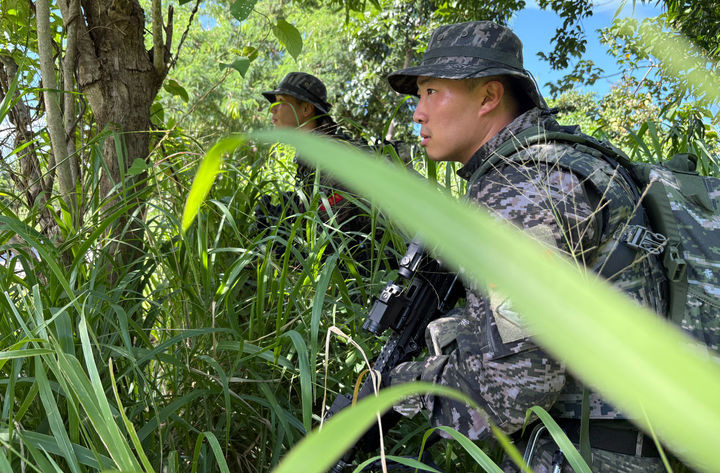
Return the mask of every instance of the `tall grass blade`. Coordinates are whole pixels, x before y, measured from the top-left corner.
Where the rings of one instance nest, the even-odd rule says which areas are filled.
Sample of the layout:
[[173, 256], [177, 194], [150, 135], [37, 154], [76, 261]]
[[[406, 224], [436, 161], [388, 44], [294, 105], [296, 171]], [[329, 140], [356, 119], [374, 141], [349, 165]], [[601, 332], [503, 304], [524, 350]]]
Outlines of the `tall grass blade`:
[[[58, 282], [65, 291], [69, 298], [73, 300], [74, 293], [69, 284], [65, 276], [65, 271], [61, 269], [57, 262], [57, 256], [54, 251], [49, 250], [50, 246], [42, 244], [41, 241], [44, 237], [36, 231], [18, 220], [10, 217], [0, 216], [0, 228], [6, 227], [13, 231], [30, 245], [39, 255], [41, 260], [48, 265]], [[80, 310], [79, 306], [75, 305], [78, 310]]]
[[[0, 352], [0, 360], [8, 360], [22, 358], [29, 358], [40, 355], [45, 355], [54, 353], [54, 351], [52, 350], [41, 348], [31, 348], [19, 350], [20, 349], [12, 349], [12, 351], [4, 351]], [[0, 369], [1, 369], [4, 363], [0, 365]], [[27, 343], [24, 340], [22, 343], [23, 344]]]
[[[581, 271], [560, 256], [548, 254], [542, 247], [509, 224], [500, 223], [475, 206], [454, 200], [438, 192], [429, 184], [361, 153], [306, 134], [279, 130], [255, 134], [257, 138], [269, 141], [281, 140], [295, 145], [300, 153], [361, 193], [372, 198], [396, 221], [411, 232], [417, 232], [426, 245], [433, 247], [450, 264], [481, 284], [492, 284], [513, 300], [541, 345], [556, 358], [565, 362], [571, 371], [647, 429], [644, 413], [651, 419], [660, 439], [691, 465], [707, 469], [716, 464], [716, 451], [720, 441], [720, 408], [716, 394], [720, 389], [720, 367], [707, 352], [679, 330], [620, 294], [607, 283]], [[478, 235], [482, 235], [482, 245], [478, 244]]]
[[[104, 390], [93, 356], [85, 315], [81, 313], [78, 329], [92, 392], [77, 390], [78, 395], [81, 399], [94, 394], [95, 399], [86, 401], [96, 406], [100, 417], [93, 419], [90, 411], [91, 421], [96, 425], [104, 425], [107, 436], [104, 440], [112, 456], [122, 468], [140, 470], [140, 466], [132, 452], [124, 436], [115, 422], [113, 413]], [[77, 379], [84, 375], [78, 372]], [[81, 388], [80, 384], [75, 387]]]
[[[419, 461], [412, 458], [400, 457], [392, 455], [386, 455], [385, 458], [390, 461], [393, 461], [397, 463], [414, 469], [415, 473], [421, 472], [442, 473], [442, 472], [434, 468], [430, 467]], [[368, 459], [358, 465], [353, 471], [353, 473], [361, 473], [368, 466], [381, 458], [379, 455]], [[389, 471], [393, 471], [390, 468]]]
[[381, 391], [378, 396], [370, 396], [358, 402], [354, 407], [345, 409], [334, 416], [325, 424], [322, 430], [314, 430], [309, 434], [292, 450], [285, 457], [273, 472], [276, 473], [294, 473], [300, 471], [307, 473], [325, 473], [347, 451], [374, 422], [378, 412], [382, 413], [401, 400], [409, 396], [422, 393], [426, 393], [447, 396], [474, 405], [473, 401], [465, 395], [449, 388], [422, 382], [415, 382], [388, 388]]
[[209, 444], [214, 454], [221, 473], [229, 473], [230, 471], [217, 439], [212, 432], [206, 432], [201, 433], [197, 438], [193, 457], [191, 473], [196, 473], [199, 463], [202, 444], [203, 440], [207, 438]]
[[139, 430], [137, 436], [140, 441], [144, 441], [146, 437], [156, 430], [159, 425], [165, 422], [173, 415], [184, 408], [187, 408], [196, 398], [208, 395], [209, 391], [202, 389], [196, 389], [180, 397], [175, 399], [169, 404], [158, 411], [154, 417]]
[[[274, 434], [277, 438], [281, 439], [285, 437], [289, 439], [290, 443], [294, 436], [288, 420], [286, 411], [281, 406], [277, 398], [266, 383], [260, 383], [259, 388], [274, 414], [281, 427], [278, 432], [274, 432]], [[281, 443], [281, 440], [276, 440], [275, 447], [278, 448]]]
[[124, 436], [120, 431], [111, 412], [104, 393], [97, 395], [89, 379], [76, 358], [66, 356], [63, 352], [58, 352], [58, 372], [67, 379], [67, 386], [77, 397], [79, 406], [83, 408], [110, 456], [121, 470], [137, 471], [142, 469], [133, 454]]
[[205, 355], [200, 355], [199, 359], [204, 361], [214, 368], [218, 374], [223, 394], [224, 403], [225, 409], [224, 408], [225, 414], [225, 445], [229, 444], [231, 424], [231, 415], [232, 411], [230, 397], [228, 378], [224, 370], [216, 360], [209, 356]]
[[313, 382], [312, 377], [316, 372], [309, 364], [307, 346], [302, 336], [296, 330], [292, 330], [285, 333], [284, 337], [290, 338], [295, 348], [298, 357], [300, 381], [301, 387], [302, 411], [303, 424], [307, 433], [312, 429], [312, 418], [313, 396], [312, 390]]
[[77, 458], [74, 452], [56, 402], [53, 396], [49, 381], [46, 374], [44, 366], [40, 358], [35, 358], [35, 375], [40, 391], [40, 397], [47, 416], [51, 431], [72, 473], [79, 473], [80, 470]]
[[182, 231], [185, 232], [189, 227], [196, 217], [202, 203], [209, 192], [216, 177], [220, 170], [223, 154], [236, 150], [246, 139], [238, 134], [224, 139], [219, 142], [210, 149], [201, 162], [196, 174], [184, 207], [182, 219]]
[[472, 441], [464, 435], [452, 428], [445, 426], [441, 426], [428, 430], [424, 436], [423, 444], [434, 430], [440, 430], [446, 433], [459, 443], [484, 470], [489, 473], [502, 473], [502, 471], [488, 456], [485, 452]]
[[[330, 279], [337, 263], [338, 256], [336, 252], [328, 258], [321, 272], [320, 277], [315, 287], [315, 295], [312, 306], [312, 313], [310, 327], [310, 334], [311, 340], [310, 347], [311, 351], [310, 358], [314, 365], [318, 351], [318, 341], [320, 329], [320, 322], [324, 303]], [[313, 385], [316, 381], [317, 371], [312, 369]]]
[[118, 391], [111, 358], [109, 362], [109, 370], [111, 385], [116, 401], [118, 404], [118, 409], [124, 425], [132, 441], [136, 451], [144, 467], [144, 471], [147, 473], [153, 473], [154, 470], [144, 451], [135, 429], [133, 425], [127, 417], [125, 411], [122, 401]]
[[[31, 431], [24, 431], [19, 433], [25, 445], [31, 445], [38, 449], [51, 454], [62, 455], [62, 451], [56, 440], [53, 436]], [[112, 460], [105, 455], [100, 454], [80, 445], [74, 444], [72, 446], [79, 463], [87, 466], [93, 469], [100, 470], [111, 468], [114, 464]]]
[[592, 472], [580, 454], [570, 441], [564, 431], [558, 425], [552, 417], [543, 409], [537, 406], [535, 406], [528, 410], [526, 421], [533, 412], [545, 426], [552, 437], [575, 472], [582, 473], [592, 473]]
[[13, 473], [12, 468], [12, 467], [7, 459], [6, 455], [2, 452], [0, 455], [0, 473]]

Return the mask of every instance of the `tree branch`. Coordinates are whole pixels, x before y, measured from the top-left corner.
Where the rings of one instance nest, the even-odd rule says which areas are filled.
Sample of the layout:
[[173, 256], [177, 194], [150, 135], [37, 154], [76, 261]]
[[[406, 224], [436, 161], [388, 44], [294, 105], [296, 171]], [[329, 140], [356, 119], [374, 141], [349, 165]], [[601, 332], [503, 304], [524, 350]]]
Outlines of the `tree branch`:
[[166, 68], [164, 57], [163, 31], [162, 4], [162, 0], [152, 0], [152, 24], [153, 46], [153, 64], [158, 76], [163, 77], [165, 76]]
[[166, 63], [170, 64], [169, 63], [171, 59], [171, 51], [173, 35], [173, 28], [174, 24], [173, 20], [174, 14], [174, 10], [172, 5], [168, 5], [168, 11], [167, 15], [168, 19], [165, 29], [166, 40], [165, 43], [164, 56], [166, 59]]
[[53, 153], [57, 166], [61, 195], [71, 213], [75, 208], [72, 193], [74, 187], [67, 157], [67, 151], [61, 111], [53, 57], [53, 52], [49, 16], [49, 0], [37, 0], [36, 5], [37, 33], [38, 37], [38, 50], [42, 82], [44, 89], [43, 95], [46, 109], [47, 129], [50, 136]]
[[[80, 7], [79, 0], [69, 0], [69, 17], [64, 17], [63, 20], [66, 26], [67, 36], [66, 50], [63, 62], [63, 83], [65, 92], [64, 97], [64, 119], [65, 139], [70, 179], [72, 183], [78, 182], [78, 172], [79, 166], [77, 162], [75, 139], [75, 127], [77, 123], [75, 115], [75, 98], [73, 94], [67, 92], [74, 90], [74, 83], [76, 62], [78, 29], [78, 24], [80, 20]], [[74, 196], [74, 184], [71, 195]]]
[[189, 31], [191, 25], [193, 21], [194, 17], [198, 10], [199, 6], [201, 0], [197, 0], [194, 8], [192, 12], [186, 28], [181, 37], [176, 54], [171, 63], [169, 69], [173, 67], [177, 61], [180, 51]]
[[93, 105], [93, 110], [96, 115], [104, 114], [102, 94], [98, 82], [101, 77], [100, 64], [83, 15], [80, 6], [75, 10], [78, 16], [74, 17], [71, 12], [71, 8], [67, 0], [58, 0], [57, 4], [60, 8], [64, 23], [74, 20], [77, 28], [76, 45], [76, 56], [75, 60], [77, 72], [77, 78], [78, 86]]

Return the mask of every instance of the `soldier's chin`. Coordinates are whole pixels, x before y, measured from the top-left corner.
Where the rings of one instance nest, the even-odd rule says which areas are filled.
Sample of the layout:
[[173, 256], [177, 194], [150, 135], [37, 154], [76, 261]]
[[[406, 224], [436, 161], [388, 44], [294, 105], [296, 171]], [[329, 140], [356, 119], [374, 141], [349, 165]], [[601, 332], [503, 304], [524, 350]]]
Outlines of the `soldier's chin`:
[[433, 151], [428, 151], [426, 148], [426, 153], [429, 159], [433, 161], [438, 161], [436, 162], [448, 160], [445, 157], [432, 152]]

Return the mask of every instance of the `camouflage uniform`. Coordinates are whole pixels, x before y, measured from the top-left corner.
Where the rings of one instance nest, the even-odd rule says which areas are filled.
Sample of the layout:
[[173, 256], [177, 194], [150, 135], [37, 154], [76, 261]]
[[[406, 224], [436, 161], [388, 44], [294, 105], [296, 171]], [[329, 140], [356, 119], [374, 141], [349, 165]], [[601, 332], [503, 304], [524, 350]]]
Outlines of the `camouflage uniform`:
[[[310, 74], [302, 72], [293, 72], [286, 75], [276, 89], [269, 91], [263, 92], [263, 96], [271, 103], [275, 103], [278, 95], [288, 95], [298, 100], [312, 104], [317, 112], [317, 127], [311, 132], [347, 141], [345, 137], [337, 132], [337, 126], [328, 114], [331, 106], [327, 101], [327, 89], [320, 79]], [[297, 166], [296, 175], [296, 184], [310, 199], [313, 190], [315, 170], [296, 155], [295, 162]], [[337, 188], [337, 183], [326, 176], [322, 176], [320, 184], [323, 187], [330, 187]]]
[[[366, 241], [372, 229], [371, 221], [367, 212], [353, 202], [357, 197], [326, 173], [322, 173], [318, 182], [319, 189], [327, 198], [330, 208], [326, 210], [325, 205], [321, 200], [319, 207], [319, 213], [324, 222], [334, 224], [351, 237], [351, 244], [356, 260], [362, 261], [370, 258], [366, 254], [370, 245]], [[312, 132], [351, 144], [350, 137], [340, 132], [337, 125], [329, 115], [330, 105], [327, 101], [327, 90], [322, 81], [313, 75], [302, 72], [291, 72], [285, 76], [277, 88], [263, 93], [264, 97], [271, 103], [276, 103], [276, 95], [287, 95], [313, 105], [318, 113], [316, 114], [317, 126]], [[316, 169], [308, 164], [297, 154], [294, 160], [297, 167], [295, 178], [296, 188], [303, 193], [309, 203], [313, 200]], [[294, 203], [300, 213], [304, 211], [303, 201], [295, 194], [285, 199]]]
[[[519, 133], [531, 127], [549, 131], [561, 129], [546, 106], [529, 73], [522, 68], [521, 43], [512, 32], [491, 22], [470, 22], [438, 28], [433, 34], [422, 65], [392, 74], [388, 80], [398, 92], [415, 94], [417, 75], [455, 79], [496, 75], [512, 76], [518, 78], [516, 94], [535, 106], [519, 116], [482, 146], [457, 173], [468, 181], [467, 197], [497, 217], [514, 223], [536, 239], [610, 279], [616, 286], [638, 302], [660, 313], [665, 313], [663, 272], [656, 258], [642, 257], [629, 266], [607, 275], [604, 266], [633, 214], [635, 203], [628, 185], [607, 162], [565, 143], [551, 142], [528, 146], [499, 160], [496, 152]], [[466, 307], [453, 311], [446, 319], [428, 326], [427, 339], [442, 339], [442, 343], [433, 343], [429, 357], [422, 361], [403, 363], [392, 372], [391, 385], [418, 379], [453, 387], [469, 395], [482, 407], [489, 421], [510, 435], [522, 427], [528, 407], [537, 405], [551, 411], [555, 418], [579, 418], [583, 388], [566, 370], [563, 364], [551, 358], [535, 344], [513, 310], [511, 302], [485, 288], [467, 286]], [[408, 400], [395, 410], [410, 416], [423, 408], [428, 410], [433, 425], [450, 425], [472, 439], [482, 439], [491, 435], [485, 416], [456, 401], [440, 397], [427, 396]], [[647, 458], [594, 449], [596, 471], [606, 472], [629, 471], [664, 472], [660, 458]], [[556, 447], [544, 437], [532, 461], [536, 472], [551, 471], [550, 459]], [[618, 419], [624, 417], [600, 397], [591, 394], [591, 419]], [[567, 465], [562, 471], [572, 471]]]

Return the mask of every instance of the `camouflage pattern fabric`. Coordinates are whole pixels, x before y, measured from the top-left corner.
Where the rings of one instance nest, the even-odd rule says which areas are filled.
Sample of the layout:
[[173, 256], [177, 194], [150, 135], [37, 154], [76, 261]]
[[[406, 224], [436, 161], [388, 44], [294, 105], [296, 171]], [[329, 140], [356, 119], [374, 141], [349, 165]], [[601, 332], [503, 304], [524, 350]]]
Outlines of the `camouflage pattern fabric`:
[[[594, 473], [661, 473], [666, 471], [661, 459], [657, 457], [643, 457], [616, 453], [598, 449], [591, 449]], [[549, 435], [545, 435], [539, 438], [529, 465], [535, 473], [556, 473], [552, 464], [553, 457], [558, 447]], [[504, 473], [520, 473], [520, 469], [512, 462], [506, 459], [501, 466]], [[574, 473], [575, 471], [566, 460], [559, 472], [564, 473]]]
[[[550, 134], [552, 141], [566, 143], [576, 149], [582, 149], [605, 160], [603, 156], [615, 159], [622, 165], [616, 171], [626, 177], [618, 181], [630, 192], [639, 187], [637, 195], [643, 209], [629, 225], [621, 226], [614, 236], [618, 241], [616, 254], [600, 258], [604, 266], [595, 270], [611, 280], [626, 265], [654, 248], [658, 250], [667, 278], [656, 280], [654, 273], [649, 275], [648, 283], [667, 286], [668, 310], [664, 314], [716, 355], [720, 354], [720, 240], [717, 231], [720, 227], [720, 179], [696, 174], [696, 157], [682, 153], [661, 164], [633, 163], [620, 150], [581, 134], [575, 127], [564, 127], [564, 131], [528, 128], [497, 152], [501, 157], [531, 143], [546, 143]], [[563, 155], [557, 162], [588, 180], [598, 189], [608, 189], [603, 199], [614, 204], [610, 219], [627, 221], [627, 209], [621, 211], [616, 204], [623, 201], [623, 195], [614, 195], [600, 173], [593, 171], [594, 162]], [[638, 253], [626, 245], [628, 239], [636, 239], [643, 234], [641, 245], [646, 249]], [[479, 171], [498, 160], [490, 158]]]
[[[680, 327], [701, 342], [716, 355], [720, 354], [720, 179], [700, 176], [694, 173], [694, 162], [691, 169], [674, 172], [670, 169], [655, 165], [639, 165], [646, 171], [651, 190], [644, 197], [649, 207], [658, 206], [662, 210], [669, 206], [674, 219], [675, 228], [666, 222], [660, 222], [666, 227], [659, 230], [670, 238], [668, 245], [676, 249], [686, 266], [687, 294], [679, 293], [676, 300], [671, 300], [678, 313], [671, 314]], [[667, 249], [665, 262], [671, 262]]]
[[[348, 188], [337, 181], [327, 172], [321, 172], [318, 178], [318, 190], [324, 194], [329, 199], [330, 209], [321, 210], [321, 216], [325, 222], [329, 222], [334, 215], [337, 225], [343, 225], [345, 231], [369, 231], [370, 225], [368, 212], [364, 210], [353, 202], [359, 198], [348, 189]], [[297, 166], [296, 175], [296, 187], [304, 193], [308, 201], [312, 201], [316, 173], [316, 169], [303, 160], [301, 156], [295, 155], [295, 162]], [[312, 133], [324, 135], [350, 146], [357, 146], [350, 139], [350, 137], [339, 132], [314, 129]], [[336, 201], [330, 198], [337, 194]]]
[[424, 76], [451, 79], [464, 79], [504, 75], [516, 78], [521, 90], [536, 107], [548, 108], [531, 75], [523, 66], [522, 42], [510, 29], [490, 21], [473, 21], [441, 26], [434, 31], [428, 43], [424, 57], [420, 66], [412, 67], [395, 72], [388, 76], [388, 81], [393, 89], [403, 94], [417, 95], [417, 77]]
[[[317, 173], [316, 169], [296, 154], [294, 160], [296, 167], [294, 191], [281, 193], [279, 198], [285, 202], [273, 206], [271, 195], [262, 196], [254, 212], [257, 223], [261, 229], [283, 224], [280, 218], [285, 207], [286, 216], [302, 215], [315, 198], [315, 187], [316, 175], [318, 173], [317, 192], [328, 201], [326, 207], [322, 199], [319, 202], [318, 215], [323, 223], [327, 224], [330, 231], [339, 230], [349, 237], [344, 239], [349, 245], [355, 260], [361, 262], [369, 260], [369, 240], [372, 229], [372, 222], [365, 202], [337, 181], [327, 172]], [[316, 128], [310, 132], [327, 137], [351, 146], [355, 146], [346, 135], [339, 133], [335, 130], [331, 131]], [[377, 228], [374, 236], [381, 239], [382, 233]], [[355, 250], [362, 249], [362, 254]], [[325, 254], [331, 254], [331, 249]], [[336, 243], [331, 241], [331, 246]]]
[[[457, 174], [468, 180], [468, 198], [487, 209], [495, 216], [512, 222], [542, 242], [597, 272], [617, 244], [616, 232], [621, 231], [633, 214], [634, 204], [624, 182], [608, 164], [571, 146], [555, 143], [534, 145], [477, 173], [501, 145], [526, 128], [536, 126], [549, 130], [560, 127], [548, 111], [536, 108], [521, 115], [476, 152]], [[426, 360], [401, 364], [392, 373], [391, 384], [420, 379], [453, 387], [472, 396], [492, 422], [508, 434], [522, 427], [526, 410], [535, 404], [547, 409], [557, 417], [579, 417], [583, 389], [560, 363], [551, 358], [533, 342], [530, 334], [521, 330], [507, 330], [502, 327], [513, 325], [511, 305], [506, 302], [496, 303], [486, 289], [467, 285], [467, 304], [457, 318], [455, 343], [449, 346], [445, 353], [431, 355]], [[485, 416], [460, 403], [430, 396], [410, 400], [395, 409], [409, 415], [421, 408], [428, 409], [432, 424], [452, 426], [472, 439], [481, 439], [489, 435]], [[643, 257], [612, 277], [612, 283], [636, 301], [662, 314], [665, 310], [664, 286], [646, 282], [663, 280], [662, 271], [656, 258]], [[592, 418], [622, 418], [622, 414], [594, 394], [591, 399]], [[570, 162], [574, 169], [580, 168], [580, 172], [570, 172]], [[588, 277], [598, 277], [589, 271]]]
[[278, 87], [273, 90], [261, 93], [269, 102], [274, 103], [278, 94], [291, 96], [301, 101], [311, 103], [321, 114], [328, 114], [331, 106], [327, 101], [327, 91], [325, 86], [320, 79], [310, 74], [302, 72], [291, 72], [285, 76]]

